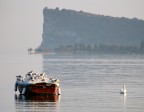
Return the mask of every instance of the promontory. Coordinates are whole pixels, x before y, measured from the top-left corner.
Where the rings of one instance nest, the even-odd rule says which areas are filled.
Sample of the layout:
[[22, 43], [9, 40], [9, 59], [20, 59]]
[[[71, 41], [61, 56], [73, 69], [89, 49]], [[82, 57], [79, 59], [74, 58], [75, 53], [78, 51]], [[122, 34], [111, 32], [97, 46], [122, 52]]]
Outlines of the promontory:
[[114, 51], [118, 50], [122, 52], [126, 49], [130, 49], [130, 51], [138, 51], [144, 49], [144, 21], [140, 19], [135, 18], [129, 19], [131, 18], [119, 17], [114, 17], [95, 14], [85, 12], [66, 9], [61, 9], [57, 8], [53, 9], [44, 8], [43, 11], [44, 20], [43, 25], [43, 29], [42, 40], [41, 45], [35, 50], [38, 52], [49, 52], [53, 51], [57, 52], [76, 51], [85, 51], [89, 50], [97, 51], [101, 51], [105, 49], [107, 51]]

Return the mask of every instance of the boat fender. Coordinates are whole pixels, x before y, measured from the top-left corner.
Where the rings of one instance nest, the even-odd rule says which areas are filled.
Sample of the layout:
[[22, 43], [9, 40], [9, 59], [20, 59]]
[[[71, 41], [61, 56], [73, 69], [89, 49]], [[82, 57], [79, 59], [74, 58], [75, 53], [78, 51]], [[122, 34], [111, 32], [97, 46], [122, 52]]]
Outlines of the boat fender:
[[18, 86], [16, 82], [15, 84], [15, 91], [17, 91], [17, 86]]
[[26, 90], [26, 88], [23, 88], [22, 93], [23, 94], [25, 94]]
[[59, 87], [58, 91], [58, 95], [61, 95], [61, 91]]

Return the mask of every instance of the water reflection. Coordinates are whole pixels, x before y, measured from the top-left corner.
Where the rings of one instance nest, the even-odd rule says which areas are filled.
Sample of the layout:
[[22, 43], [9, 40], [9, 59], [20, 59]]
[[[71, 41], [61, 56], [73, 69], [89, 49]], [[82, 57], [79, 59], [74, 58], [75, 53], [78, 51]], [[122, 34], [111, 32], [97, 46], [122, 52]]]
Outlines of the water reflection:
[[29, 96], [23, 95], [17, 95], [16, 93], [15, 98], [15, 103], [16, 111], [26, 111], [30, 112], [28, 111], [41, 112], [47, 112], [45, 111], [49, 112], [47, 111], [54, 112], [58, 112], [59, 110], [59, 102], [60, 96], [56, 96], [52, 95], [54, 96], [42, 95]]
[[123, 94], [121, 94], [123, 107], [123, 112], [126, 112], [126, 107], [127, 107], [126, 103], [127, 97], [127, 93]]

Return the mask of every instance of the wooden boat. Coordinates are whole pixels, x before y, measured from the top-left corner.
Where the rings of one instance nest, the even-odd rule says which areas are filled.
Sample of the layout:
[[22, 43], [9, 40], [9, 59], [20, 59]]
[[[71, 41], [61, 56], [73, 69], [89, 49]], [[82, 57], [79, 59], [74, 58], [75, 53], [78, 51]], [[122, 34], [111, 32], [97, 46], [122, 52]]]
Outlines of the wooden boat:
[[59, 95], [61, 94], [59, 86], [59, 80], [56, 78], [48, 78], [47, 74], [46, 76], [45, 73], [39, 74], [35, 73], [32, 71], [31, 71], [27, 73], [25, 77], [21, 76], [22, 75], [16, 76], [17, 78], [15, 84], [15, 91], [17, 91], [17, 89], [20, 93], [21, 94], [29, 95], [38, 94], [54, 95]]

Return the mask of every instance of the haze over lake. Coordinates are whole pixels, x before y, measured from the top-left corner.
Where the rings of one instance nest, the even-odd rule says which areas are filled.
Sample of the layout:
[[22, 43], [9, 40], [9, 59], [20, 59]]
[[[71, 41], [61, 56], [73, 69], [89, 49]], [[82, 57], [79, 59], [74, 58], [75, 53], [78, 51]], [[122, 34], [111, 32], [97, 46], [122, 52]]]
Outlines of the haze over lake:
[[[132, 54], [131, 55], [127, 54], [123, 55], [119, 54], [108, 54], [86, 55], [51, 55], [31, 54], [33, 55], [25, 54], [18, 54], [4, 55], [3, 53], [0, 57], [2, 67], [0, 72], [2, 76], [0, 79], [0, 99], [0, 110], [7, 112], [17, 112], [21, 111], [26, 112], [34, 111], [39, 112], [72, 112], [74, 111], [93, 112], [97, 111], [106, 112], [143, 112], [144, 110], [143, 103], [144, 105], [144, 93], [143, 89], [144, 87], [143, 83], [144, 77], [143, 78], [144, 68], [144, 55]], [[33, 70], [38, 73], [44, 72], [50, 76], [58, 77], [61, 80], [60, 85], [62, 93], [61, 97], [37, 97], [39, 96], [28, 97], [21, 95], [17, 92], [16, 95], [14, 91], [14, 86], [16, 78], [15, 75], [25, 75], [29, 70]], [[128, 92], [126, 96], [120, 94], [119, 92], [121, 88], [124, 83], [125, 83]]]

